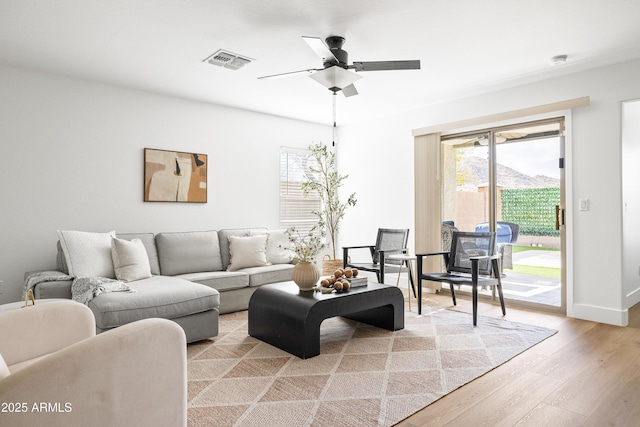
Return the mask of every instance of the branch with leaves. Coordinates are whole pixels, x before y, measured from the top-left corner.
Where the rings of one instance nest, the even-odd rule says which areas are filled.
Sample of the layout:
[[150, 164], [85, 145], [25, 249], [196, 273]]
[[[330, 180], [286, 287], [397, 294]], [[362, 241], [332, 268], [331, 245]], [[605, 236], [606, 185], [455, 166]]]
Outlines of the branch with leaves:
[[315, 259], [320, 252], [325, 246], [323, 242], [325, 235], [322, 230], [319, 234], [310, 231], [306, 234], [303, 234], [294, 227], [291, 227], [286, 230], [289, 242], [289, 246], [278, 245], [282, 249], [288, 249], [293, 251], [294, 255], [292, 261], [296, 263], [301, 262], [315, 262]]
[[352, 193], [345, 202], [341, 202], [339, 198], [339, 189], [348, 175], [340, 175], [337, 170], [335, 153], [329, 150], [325, 144], [311, 144], [308, 148], [315, 162], [308, 167], [313, 176], [302, 184], [302, 189], [305, 196], [312, 192], [317, 192], [322, 202], [322, 210], [314, 211], [312, 213], [318, 216], [318, 223], [313, 229], [326, 230], [326, 234], [330, 235], [333, 254], [333, 259], [336, 259], [336, 244], [340, 223], [344, 216], [347, 206], [355, 206], [356, 202], [355, 193]]

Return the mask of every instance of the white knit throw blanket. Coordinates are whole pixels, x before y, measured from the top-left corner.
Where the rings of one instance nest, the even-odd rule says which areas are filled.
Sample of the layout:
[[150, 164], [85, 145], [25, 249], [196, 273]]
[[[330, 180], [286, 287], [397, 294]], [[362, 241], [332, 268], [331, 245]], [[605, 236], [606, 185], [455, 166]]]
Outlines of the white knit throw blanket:
[[122, 281], [99, 277], [86, 277], [84, 278], [77, 278], [73, 281], [71, 289], [72, 293], [72, 299], [86, 305], [94, 298], [103, 293], [112, 292], [136, 292]]
[[103, 293], [112, 292], [134, 292], [136, 291], [123, 282], [117, 280], [99, 277], [90, 277], [76, 278], [69, 276], [57, 271], [42, 271], [31, 274], [26, 279], [22, 297], [24, 298], [28, 290], [43, 282], [74, 280], [71, 287], [72, 299], [86, 305], [95, 297]]

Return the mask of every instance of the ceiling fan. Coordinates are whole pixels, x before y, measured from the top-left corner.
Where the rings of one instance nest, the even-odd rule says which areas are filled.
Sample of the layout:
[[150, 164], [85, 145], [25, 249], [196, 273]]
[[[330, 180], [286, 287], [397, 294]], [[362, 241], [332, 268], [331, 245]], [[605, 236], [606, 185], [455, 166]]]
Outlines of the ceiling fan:
[[345, 38], [333, 35], [326, 38], [324, 43], [320, 38], [302, 36], [303, 39], [322, 60], [324, 68], [318, 69], [314, 68], [259, 77], [261, 79], [280, 77], [303, 73], [313, 73], [309, 76], [336, 94], [340, 89], [346, 97], [357, 95], [358, 93], [353, 83], [362, 77], [348, 70], [353, 70], [357, 72], [366, 71], [405, 70], [420, 69], [420, 60], [380, 61], [359, 62], [348, 63], [348, 53], [342, 49]]

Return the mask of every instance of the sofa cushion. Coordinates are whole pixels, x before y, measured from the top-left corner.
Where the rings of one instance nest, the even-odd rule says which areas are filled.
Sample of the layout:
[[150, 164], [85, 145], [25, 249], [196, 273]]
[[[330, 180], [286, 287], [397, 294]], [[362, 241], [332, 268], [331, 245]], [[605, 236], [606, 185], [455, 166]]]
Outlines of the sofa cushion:
[[220, 243], [220, 247], [222, 263], [222, 269], [225, 270], [227, 269], [230, 263], [230, 255], [229, 240], [229, 236], [235, 236], [244, 237], [249, 236], [250, 229], [223, 229], [218, 231]]
[[129, 282], [144, 279], [151, 277], [150, 265], [146, 250], [141, 240], [136, 238], [129, 241], [124, 239], [113, 238], [111, 244], [111, 252], [115, 275], [117, 279], [125, 282]]
[[146, 250], [149, 261], [151, 273], [153, 275], [161, 275], [158, 257], [158, 253], [155, 241], [155, 237], [153, 233], [117, 233], [116, 237], [121, 239], [130, 240], [136, 238], [141, 240]]
[[185, 280], [209, 286], [221, 292], [237, 289], [249, 287], [249, 273], [241, 272], [217, 271], [215, 272], [204, 272], [192, 273], [175, 276]]
[[263, 234], [267, 234], [268, 236], [266, 253], [268, 262], [272, 264], [290, 264], [294, 256], [293, 250], [289, 249], [291, 247], [291, 243], [285, 229], [279, 230], [268, 230], [270, 231], [254, 230], [250, 230], [250, 236]]
[[197, 232], [187, 232], [161, 233], [156, 235], [156, 242], [162, 275], [172, 276], [180, 274], [221, 270], [223, 270], [217, 231], [199, 231]]
[[246, 268], [240, 271], [249, 274], [249, 286], [252, 287], [260, 286], [266, 284], [288, 281], [292, 280], [292, 274], [294, 266], [293, 264], [277, 264], [269, 266]]
[[242, 237], [236, 236], [229, 236], [230, 263], [226, 270], [230, 271], [236, 271], [243, 268], [265, 266], [270, 264], [267, 260], [266, 254], [268, 234]]
[[102, 294], [89, 301], [89, 307], [94, 314], [97, 327], [103, 330], [112, 328], [146, 318], [156, 317], [172, 319], [219, 308], [220, 298], [219, 292], [210, 287], [173, 277], [155, 276], [150, 278], [131, 283], [131, 287], [135, 289], [136, 293], [128, 293], [114, 292]]
[[59, 281], [43, 282], [34, 287], [34, 293], [36, 299], [72, 299], [72, 295], [71, 288], [73, 280], [57, 280]]
[[98, 277], [115, 278], [111, 256], [111, 238], [115, 235], [115, 231], [104, 233], [85, 232], [81, 231], [59, 230], [57, 232], [62, 249], [64, 253], [69, 275], [76, 277]]

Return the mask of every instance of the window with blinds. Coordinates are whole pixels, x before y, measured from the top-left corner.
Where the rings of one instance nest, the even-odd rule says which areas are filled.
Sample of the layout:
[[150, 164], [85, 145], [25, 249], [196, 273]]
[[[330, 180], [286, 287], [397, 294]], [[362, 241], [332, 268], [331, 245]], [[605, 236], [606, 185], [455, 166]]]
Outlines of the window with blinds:
[[310, 175], [308, 165], [312, 158], [308, 150], [285, 147], [281, 147], [280, 152], [280, 226], [284, 228], [294, 227], [302, 233], [306, 233], [318, 223], [318, 217], [311, 212], [321, 210], [321, 202], [320, 198], [317, 194], [311, 193], [306, 196], [302, 194], [302, 184]]

